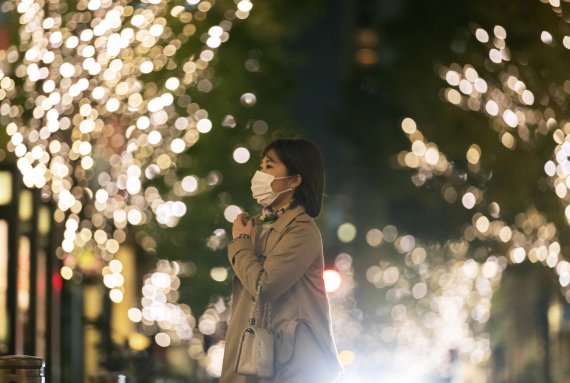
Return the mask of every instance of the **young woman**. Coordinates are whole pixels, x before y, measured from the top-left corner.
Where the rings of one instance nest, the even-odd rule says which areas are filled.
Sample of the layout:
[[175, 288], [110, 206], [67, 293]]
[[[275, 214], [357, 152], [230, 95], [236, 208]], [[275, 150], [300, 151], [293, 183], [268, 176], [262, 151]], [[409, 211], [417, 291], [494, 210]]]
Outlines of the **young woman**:
[[[324, 186], [324, 170], [320, 150], [313, 144], [303, 139], [285, 139], [271, 142], [262, 153], [261, 167], [252, 178], [251, 185], [253, 196], [263, 208], [262, 214], [250, 220], [244, 212], [234, 220], [232, 231], [233, 239], [228, 246], [228, 258], [236, 276], [233, 281], [231, 314], [228, 323], [222, 372], [220, 383], [332, 383], [342, 370], [332, 334], [329, 305], [323, 281], [323, 250], [320, 232], [313, 219], [320, 213]], [[261, 302], [269, 302], [271, 310], [270, 328], [273, 332], [275, 344], [275, 374], [270, 380], [235, 374], [235, 367], [239, 341], [243, 330], [247, 327], [252, 303], [259, 283], [261, 287]]]

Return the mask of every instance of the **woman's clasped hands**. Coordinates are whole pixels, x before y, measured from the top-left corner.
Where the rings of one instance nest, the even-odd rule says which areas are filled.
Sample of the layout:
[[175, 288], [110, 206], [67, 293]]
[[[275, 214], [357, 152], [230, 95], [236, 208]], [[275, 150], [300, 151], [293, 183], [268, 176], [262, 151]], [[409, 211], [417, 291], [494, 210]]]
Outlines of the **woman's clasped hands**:
[[253, 220], [248, 217], [248, 212], [241, 212], [236, 218], [233, 223], [232, 230], [232, 238], [235, 239], [241, 236], [245, 236], [246, 235], [251, 237], [253, 230]]

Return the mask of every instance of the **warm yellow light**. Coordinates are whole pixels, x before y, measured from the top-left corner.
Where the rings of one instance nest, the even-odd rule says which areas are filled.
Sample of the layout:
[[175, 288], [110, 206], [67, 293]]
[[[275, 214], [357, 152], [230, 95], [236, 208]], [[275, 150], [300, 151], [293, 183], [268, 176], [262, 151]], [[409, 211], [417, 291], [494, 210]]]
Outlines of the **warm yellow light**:
[[339, 353], [339, 359], [341, 363], [343, 366], [347, 366], [353, 363], [354, 363], [355, 359], [356, 359], [356, 355], [353, 351], [349, 350], [344, 350]]
[[460, 104], [462, 100], [462, 96], [461, 95], [457, 90], [453, 89], [447, 89], [445, 92], [446, 99], [451, 103], [456, 105]]
[[[9, 242], [8, 233], [8, 222], [5, 220], [0, 220], [0, 316], [4, 318], [8, 317], [7, 295], [8, 283], [8, 246]], [[2, 321], [0, 324], [0, 342], [4, 342], [7, 341], [8, 335], [8, 325], [7, 321]]]
[[426, 162], [430, 165], [436, 165], [438, 162], [440, 158], [439, 151], [434, 147], [429, 147], [428, 149], [427, 147], [425, 154], [425, 158]]
[[475, 33], [477, 40], [483, 43], [485, 43], [489, 41], [489, 36], [488, 34], [484, 29], [478, 28]]
[[33, 202], [33, 193], [29, 190], [24, 190], [20, 193], [19, 208], [19, 216], [20, 220], [25, 221], [29, 221], [32, 217], [34, 205]]
[[461, 78], [458, 72], [451, 70], [446, 73], [446, 80], [450, 86], [456, 86], [460, 84]]
[[255, 105], [257, 101], [255, 94], [251, 93], [245, 93], [241, 96], [240, 100], [243, 106], [250, 107]]
[[472, 209], [475, 205], [476, 201], [476, 199], [475, 195], [471, 192], [468, 192], [464, 194], [462, 198], [462, 203], [464, 207], [468, 209]]
[[426, 152], [426, 146], [424, 142], [420, 140], [415, 140], [412, 144], [411, 148], [413, 153], [417, 156], [419, 157], [424, 155]]
[[344, 223], [339, 226], [339, 227], [337, 231], [337, 235], [340, 241], [347, 243], [351, 242], [355, 239], [357, 232], [356, 227], [351, 223]]
[[373, 247], [377, 247], [381, 245], [383, 241], [383, 236], [382, 231], [376, 228], [369, 230], [366, 235], [366, 240], [369, 245]]
[[197, 177], [193, 176], [187, 176], [182, 179], [182, 180], [181, 184], [183, 189], [188, 193], [195, 193], [198, 187], [198, 183], [199, 181]]
[[517, 116], [512, 110], [508, 109], [503, 112], [503, 119], [505, 123], [509, 126], [514, 128], [518, 125], [519, 121]]
[[475, 144], [472, 144], [468, 150], [466, 155], [468, 162], [474, 165], [479, 163], [481, 155], [481, 150], [479, 146]]
[[212, 279], [218, 282], [222, 282], [226, 280], [228, 276], [228, 272], [226, 268], [222, 267], [215, 267], [210, 270], [210, 275]]
[[506, 132], [502, 134], [501, 138], [501, 142], [506, 148], [510, 149], [514, 149], [516, 144], [516, 142], [515, 138], [511, 133], [507, 132]]
[[546, 31], [542, 31], [541, 36], [541, 41], [546, 44], [548, 45], [552, 45], [553, 43], [553, 35]]
[[239, 10], [243, 12], [250, 12], [253, 6], [253, 5], [250, 1], [246, 0], [242, 0], [237, 5]]
[[526, 253], [525, 249], [521, 247], [517, 247], [517, 248], [512, 249], [509, 255], [510, 255], [511, 261], [515, 263], [522, 263], [526, 257]]
[[0, 205], [9, 205], [12, 201], [12, 174], [7, 171], [0, 171]]
[[128, 343], [130, 348], [137, 351], [142, 351], [146, 349], [150, 346], [151, 341], [148, 337], [142, 334], [138, 333], [130, 333], [128, 339]]
[[63, 279], [68, 280], [70, 280], [73, 276], [73, 270], [69, 267], [67, 266], [63, 266], [60, 271], [60, 273]]
[[489, 230], [490, 224], [490, 222], [488, 218], [484, 216], [480, 216], [476, 221], [475, 225], [478, 231], [484, 234], [485, 233]]
[[377, 53], [376, 50], [368, 48], [361, 48], [356, 51], [355, 56], [357, 62], [361, 65], [365, 65], [365, 66], [378, 64], [379, 58]]
[[109, 296], [112, 302], [113, 301], [114, 303], [118, 303], [122, 302], [123, 298], [123, 293], [121, 290], [114, 288], [109, 292]]
[[114, 273], [119, 273], [122, 271], [123, 267], [122, 263], [118, 260], [114, 259], [109, 262], [109, 266], [110, 270]]
[[201, 133], [208, 133], [212, 128], [212, 124], [210, 120], [208, 119], [201, 119], [196, 125], [197, 130]]
[[163, 332], [162, 332], [155, 335], [155, 343], [161, 347], [166, 347], [170, 346], [171, 342], [171, 338], [170, 337], [167, 333]]

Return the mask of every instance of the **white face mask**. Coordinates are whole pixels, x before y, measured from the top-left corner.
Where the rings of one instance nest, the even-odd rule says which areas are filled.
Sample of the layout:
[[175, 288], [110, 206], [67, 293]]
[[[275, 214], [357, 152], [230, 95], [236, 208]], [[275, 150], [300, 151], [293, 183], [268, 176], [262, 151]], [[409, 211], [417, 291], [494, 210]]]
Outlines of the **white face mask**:
[[277, 179], [281, 179], [290, 178], [291, 176], [277, 178], [270, 174], [259, 171], [256, 171], [251, 181], [251, 189], [253, 198], [261, 205], [265, 207], [272, 204], [278, 197], [281, 194], [288, 191], [293, 190], [293, 188], [286, 189], [282, 191], [278, 192], [274, 192], [271, 185], [273, 181]]

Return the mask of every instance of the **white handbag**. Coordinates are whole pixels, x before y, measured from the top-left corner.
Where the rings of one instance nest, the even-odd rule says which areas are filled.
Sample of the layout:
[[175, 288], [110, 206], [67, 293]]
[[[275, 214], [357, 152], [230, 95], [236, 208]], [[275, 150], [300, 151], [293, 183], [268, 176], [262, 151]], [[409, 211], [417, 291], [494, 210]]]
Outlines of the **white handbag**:
[[261, 327], [256, 326], [256, 318], [259, 306], [261, 287], [259, 282], [253, 302], [249, 320], [249, 326], [243, 331], [238, 348], [238, 355], [236, 361], [236, 373], [241, 375], [254, 376], [262, 378], [271, 378], [274, 374], [274, 341], [272, 332], [268, 328], [270, 321], [270, 307], [269, 303], [265, 302], [261, 323]]

